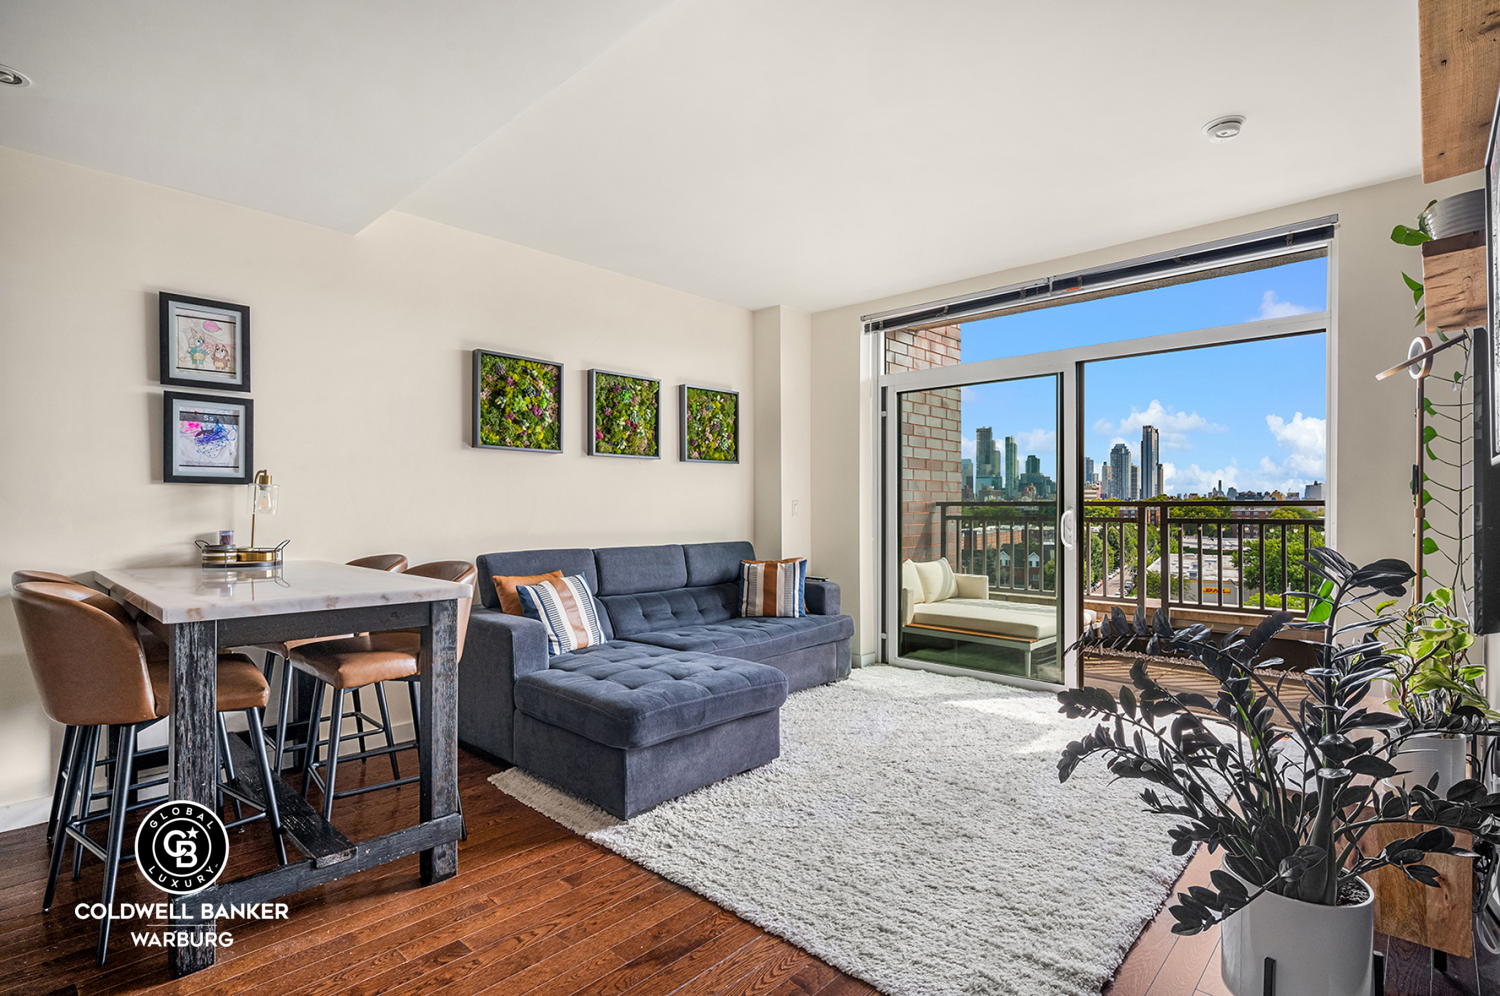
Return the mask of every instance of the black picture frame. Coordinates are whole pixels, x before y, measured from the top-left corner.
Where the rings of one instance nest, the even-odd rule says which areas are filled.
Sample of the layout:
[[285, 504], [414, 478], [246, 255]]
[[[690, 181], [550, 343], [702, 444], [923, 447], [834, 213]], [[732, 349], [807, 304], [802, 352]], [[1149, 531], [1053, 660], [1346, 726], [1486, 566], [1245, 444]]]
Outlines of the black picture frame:
[[[588, 451], [589, 455], [633, 459], [660, 460], [661, 456], [661, 384], [660, 379], [594, 368], [588, 371]], [[650, 389], [654, 399], [653, 423], [650, 435], [652, 453], [615, 452], [601, 447], [612, 426], [608, 425], [600, 426], [600, 392], [602, 378], [611, 378], [651, 385]], [[609, 420], [614, 418], [610, 415], [605, 415]]]
[[[679, 403], [679, 437], [680, 441], [679, 456], [681, 461], [712, 464], [729, 465], [739, 464], [740, 418], [740, 392], [698, 385], [684, 383], [679, 385], [678, 397]], [[690, 391], [698, 391], [721, 396], [731, 396], [734, 400], [734, 408], [732, 434], [733, 457], [729, 459], [717, 459], [692, 456], [690, 450]]]
[[[471, 393], [471, 444], [474, 448], [539, 453], [562, 453], [565, 426], [564, 401], [565, 368], [563, 363], [545, 359], [528, 357], [477, 348], [473, 350]], [[552, 402], [555, 407], [555, 446], [525, 446], [483, 441], [486, 434], [483, 422], [485, 404], [484, 367], [490, 358], [502, 361], [515, 361], [556, 370]], [[553, 433], [546, 434], [551, 439]]]
[[[254, 473], [254, 405], [252, 399], [217, 395], [204, 395], [165, 391], [163, 395], [163, 424], [162, 439], [163, 479], [165, 483], [218, 484], [240, 485], [250, 483]], [[195, 421], [224, 426], [227, 418], [233, 418], [234, 434], [234, 462], [228, 466], [205, 471], [203, 464], [195, 464], [183, 459], [184, 453], [179, 445], [187, 431], [186, 427]], [[194, 420], [182, 416], [195, 413], [220, 416], [224, 418]]]
[[[251, 353], [250, 310], [247, 306], [159, 291], [160, 380], [161, 384], [202, 389], [245, 392], [251, 391]], [[228, 335], [224, 334], [224, 323], [232, 323], [233, 329]]]

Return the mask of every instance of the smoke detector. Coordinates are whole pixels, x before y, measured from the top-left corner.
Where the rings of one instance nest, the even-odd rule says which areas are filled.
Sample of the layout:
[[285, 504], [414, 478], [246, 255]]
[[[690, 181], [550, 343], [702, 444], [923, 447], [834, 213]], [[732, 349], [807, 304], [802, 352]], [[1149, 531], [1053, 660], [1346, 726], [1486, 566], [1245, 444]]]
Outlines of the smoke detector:
[[30, 80], [24, 75], [18, 71], [4, 65], [0, 65], [0, 85], [16, 87], [25, 87], [30, 85]]
[[1203, 127], [1203, 132], [1210, 142], [1217, 143], [1227, 142], [1240, 135], [1245, 119], [1242, 115], [1231, 115], [1216, 119]]

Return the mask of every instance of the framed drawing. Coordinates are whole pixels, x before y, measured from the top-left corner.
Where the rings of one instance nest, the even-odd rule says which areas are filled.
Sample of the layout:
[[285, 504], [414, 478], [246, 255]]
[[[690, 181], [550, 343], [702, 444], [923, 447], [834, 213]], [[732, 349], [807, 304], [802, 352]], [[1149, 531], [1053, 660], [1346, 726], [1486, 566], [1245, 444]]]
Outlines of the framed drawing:
[[473, 354], [472, 411], [472, 443], [474, 447], [554, 453], [562, 453], [563, 364], [476, 349]]
[[680, 457], [683, 461], [738, 464], [738, 393], [684, 384], [679, 387], [679, 405], [681, 429], [681, 444]]
[[162, 384], [245, 392], [250, 391], [250, 336], [249, 307], [162, 292], [159, 296], [160, 378]]
[[593, 455], [660, 459], [660, 381], [593, 369], [589, 373], [589, 403], [590, 419], [589, 452]]
[[167, 391], [164, 397], [163, 467], [164, 481], [170, 483], [204, 483], [245, 484], [251, 481], [253, 461], [253, 400], [189, 394]]

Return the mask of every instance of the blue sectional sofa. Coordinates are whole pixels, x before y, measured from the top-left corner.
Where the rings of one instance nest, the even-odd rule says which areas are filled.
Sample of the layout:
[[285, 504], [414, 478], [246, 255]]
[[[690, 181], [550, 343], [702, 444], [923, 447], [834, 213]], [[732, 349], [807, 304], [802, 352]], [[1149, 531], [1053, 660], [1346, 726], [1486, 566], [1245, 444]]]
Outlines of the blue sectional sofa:
[[[854, 622], [840, 612], [839, 586], [828, 582], [807, 582], [807, 617], [743, 618], [737, 614], [740, 561], [755, 558], [749, 542], [533, 551], [485, 554], [477, 558], [480, 603], [472, 611], [460, 670], [459, 740], [555, 783], [623, 819], [689, 791], [773, 760], [779, 753], [779, 708], [790, 692], [848, 677]], [[607, 642], [550, 659], [542, 622], [501, 612], [492, 576], [531, 576], [553, 570], [584, 575], [595, 598]]]

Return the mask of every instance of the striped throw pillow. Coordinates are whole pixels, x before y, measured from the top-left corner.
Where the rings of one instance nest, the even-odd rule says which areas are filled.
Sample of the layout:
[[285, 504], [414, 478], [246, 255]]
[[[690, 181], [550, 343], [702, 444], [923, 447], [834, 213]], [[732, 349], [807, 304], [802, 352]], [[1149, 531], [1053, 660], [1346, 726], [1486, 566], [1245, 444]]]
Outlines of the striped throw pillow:
[[741, 568], [739, 600], [740, 617], [786, 617], [805, 616], [805, 588], [808, 564], [806, 558], [791, 558], [779, 561], [742, 561]]
[[606, 642], [586, 580], [581, 574], [543, 581], [534, 585], [517, 585], [516, 591], [525, 616], [542, 621], [547, 628], [549, 656], [557, 656]]

